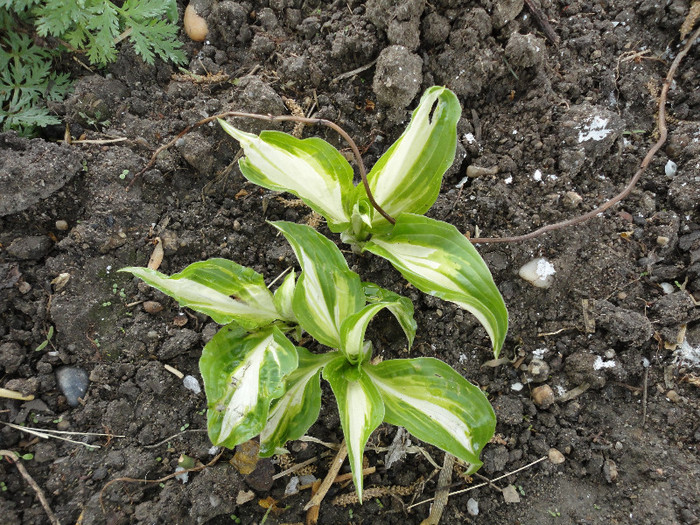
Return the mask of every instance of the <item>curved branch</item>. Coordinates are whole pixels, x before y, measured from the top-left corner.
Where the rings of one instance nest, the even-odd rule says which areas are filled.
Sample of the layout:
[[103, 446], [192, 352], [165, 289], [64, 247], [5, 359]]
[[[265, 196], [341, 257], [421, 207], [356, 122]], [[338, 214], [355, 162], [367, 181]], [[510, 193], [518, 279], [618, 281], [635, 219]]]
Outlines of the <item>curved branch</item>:
[[684, 47], [675, 58], [667, 73], [659, 98], [658, 120], [659, 138], [655, 144], [651, 147], [642, 161], [639, 168], [629, 182], [621, 192], [595, 209], [583, 215], [574, 218], [544, 226], [530, 233], [511, 237], [489, 238], [470, 238], [471, 243], [504, 243], [525, 241], [539, 236], [545, 233], [575, 225], [586, 221], [602, 213], [628, 196], [635, 186], [660, 148], [664, 145], [668, 135], [666, 123], [666, 103], [668, 91], [681, 61], [691, 48], [694, 42], [700, 35], [700, 26], [689, 38]]
[[388, 214], [375, 200], [369, 186], [366, 170], [360, 153], [356, 144], [349, 134], [338, 125], [331, 121], [325, 119], [304, 117], [289, 115], [276, 116], [234, 111], [230, 111], [205, 118], [192, 125], [188, 126], [169, 142], [156, 149], [148, 163], [138, 172], [127, 186], [127, 190], [131, 188], [136, 179], [153, 166], [159, 154], [164, 150], [169, 148], [186, 134], [203, 125], [220, 118], [232, 117], [249, 118], [274, 122], [291, 121], [311, 125], [321, 124], [334, 130], [349, 144], [355, 158], [362, 181], [371, 204], [380, 214], [392, 224], [395, 224], [395, 219]]

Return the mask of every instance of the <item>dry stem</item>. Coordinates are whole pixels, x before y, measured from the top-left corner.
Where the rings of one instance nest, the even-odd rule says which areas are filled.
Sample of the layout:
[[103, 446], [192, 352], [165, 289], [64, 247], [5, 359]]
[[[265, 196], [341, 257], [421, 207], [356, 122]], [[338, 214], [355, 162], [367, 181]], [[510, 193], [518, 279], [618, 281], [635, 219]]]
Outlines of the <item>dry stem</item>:
[[651, 147], [642, 161], [639, 168], [624, 189], [618, 194], [597, 208], [583, 215], [567, 220], [547, 225], [527, 234], [511, 237], [489, 238], [473, 238], [469, 240], [473, 243], [501, 243], [526, 241], [539, 236], [545, 233], [582, 223], [602, 213], [628, 196], [635, 186], [660, 148], [664, 145], [668, 134], [666, 123], [666, 105], [667, 95], [674, 76], [683, 57], [687, 54], [695, 40], [700, 36], [700, 26], [688, 40], [686, 44], [676, 57], [668, 70], [659, 99], [658, 121], [659, 138], [655, 144]]
[[303, 510], [306, 510], [315, 506], [319, 506], [335, 479], [347, 455], [347, 447], [344, 440], [333, 461], [327, 474], [317, 492], [306, 505]]
[[21, 475], [34, 490], [52, 525], [60, 525], [60, 522], [50, 507], [43, 491], [31, 476], [21, 462], [19, 456], [16, 452], [8, 450], [0, 450], [0, 456], [4, 456], [12, 463], [14, 463]]

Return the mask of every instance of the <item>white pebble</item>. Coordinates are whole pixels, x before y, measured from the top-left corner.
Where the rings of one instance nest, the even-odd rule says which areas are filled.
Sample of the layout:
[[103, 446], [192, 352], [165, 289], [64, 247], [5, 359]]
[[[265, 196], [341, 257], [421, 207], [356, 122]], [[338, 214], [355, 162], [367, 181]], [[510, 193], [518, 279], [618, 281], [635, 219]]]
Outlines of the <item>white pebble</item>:
[[663, 292], [668, 295], [669, 294], [674, 293], [675, 289], [673, 285], [670, 283], [666, 282], [662, 282], [659, 286], [660, 286]]
[[521, 267], [519, 271], [519, 276], [530, 283], [539, 288], [549, 288], [553, 281], [553, 277], [556, 271], [552, 263], [543, 258], [538, 258], [530, 261]]
[[177, 474], [176, 474], [175, 478], [179, 480], [185, 485], [188, 481], [189, 475], [188, 477], [188, 472], [183, 472], [187, 469], [179, 466], [175, 468], [175, 472], [181, 472], [183, 473]]
[[511, 384], [511, 389], [514, 391], [518, 392], [522, 390], [523, 388], [523, 384], [519, 382], [518, 382]]
[[479, 515], [479, 508], [478, 501], [472, 498], [470, 498], [467, 502], [467, 509], [470, 515], [475, 516]]
[[192, 391], [196, 394], [201, 393], [201, 389], [197, 379], [190, 375], [186, 375], [183, 379], [183, 383], [184, 387]]
[[672, 177], [676, 175], [677, 171], [677, 164], [671, 160], [668, 160], [665, 166], [665, 173], [668, 177]]

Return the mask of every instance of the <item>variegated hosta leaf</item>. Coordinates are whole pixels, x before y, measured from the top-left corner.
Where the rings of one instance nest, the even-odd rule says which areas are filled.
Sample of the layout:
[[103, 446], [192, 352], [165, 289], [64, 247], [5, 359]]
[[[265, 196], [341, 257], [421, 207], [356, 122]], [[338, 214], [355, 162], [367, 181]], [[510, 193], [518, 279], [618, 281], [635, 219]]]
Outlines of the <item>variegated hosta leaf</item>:
[[[403, 212], [423, 214], [433, 205], [438, 196], [443, 175], [454, 161], [457, 137], [456, 126], [461, 114], [461, 108], [457, 97], [448, 88], [435, 86], [426, 90], [412, 116], [410, 123], [398, 140], [379, 159], [368, 175], [368, 182], [375, 200], [386, 212], [394, 218]], [[377, 225], [388, 222], [372, 208], [372, 218], [373, 230]], [[365, 194], [364, 189], [358, 188], [360, 195]]]
[[273, 298], [274, 305], [281, 318], [290, 321], [296, 322], [296, 317], [293, 311], [292, 302], [295, 286], [295, 272], [292, 270], [284, 279], [282, 283], [274, 293]]
[[384, 420], [388, 423], [405, 427], [413, 436], [438, 447], [471, 464], [471, 472], [477, 470], [482, 463], [479, 457], [485, 445], [494, 434], [496, 422], [494, 411], [482, 391], [470, 383], [444, 362], [431, 358], [416, 358], [385, 361], [375, 366], [366, 363], [363, 368], [381, 393], [385, 407]]
[[362, 501], [362, 486], [363, 454], [366, 443], [370, 435], [381, 423], [384, 417], [384, 405], [380, 394], [370, 378], [359, 368], [348, 363], [345, 357], [341, 356], [328, 364], [323, 370], [323, 376], [330, 384], [337, 401], [341, 423], [348, 451], [348, 456], [359, 501]]
[[273, 131], [263, 131], [259, 136], [241, 131], [222, 120], [218, 120], [224, 130], [240, 142], [246, 157], [239, 161], [240, 170], [246, 178], [257, 185], [276, 191], [286, 191], [298, 196], [311, 208], [326, 218], [332, 231], [338, 233], [348, 227], [352, 208], [353, 180], [353, 170], [347, 161], [333, 146], [319, 138], [312, 138], [301, 140], [285, 133]]
[[[181, 305], [208, 315], [218, 324], [227, 324], [234, 321], [249, 329], [268, 324], [281, 318], [275, 307], [272, 294], [266, 287], [262, 276], [253, 270], [226, 259], [214, 258], [189, 265], [184, 270], [169, 277], [157, 271], [141, 267], [129, 267], [119, 270], [131, 273], [148, 284], [178, 301]], [[228, 297], [233, 294], [235, 298]]]
[[385, 303], [390, 312], [395, 316], [403, 330], [409, 342], [408, 346], [409, 350], [414, 340], [417, 326], [414, 316], [414, 309], [413, 304], [410, 299], [383, 288], [373, 283], [368, 282], [364, 282], [363, 287], [365, 298], [368, 303]]
[[286, 390], [283, 396], [273, 402], [269, 412], [266, 424], [260, 435], [260, 455], [264, 457], [276, 454], [284, 446], [287, 441], [298, 439], [303, 436], [318, 418], [321, 404], [320, 370], [329, 362], [338, 356], [338, 352], [331, 352], [319, 355], [314, 354], [303, 348], [297, 346], [298, 356], [298, 368], [286, 378]]
[[293, 308], [300, 326], [319, 342], [333, 348], [340, 348], [340, 327], [344, 319], [358, 311], [364, 304], [364, 297], [359, 276], [350, 270], [345, 259], [336, 246], [328, 239], [308, 226], [282, 221], [271, 223], [284, 234], [294, 251], [303, 271], [297, 282], [293, 300]]
[[369, 285], [374, 295], [370, 297], [377, 299], [343, 321], [340, 332], [341, 340], [340, 350], [344, 353], [350, 363], [356, 364], [372, 356], [364, 353], [364, 340], [366, 329], [369, 323], [378, 312], [384, 308], [389, 309], [397, 318], [403, 327], [409, 342], [410, 349], [416, 330], [416, 324], [413, 318], [413, 306], [409, 299], [367, 283], [364, 283], [366, 293]]
[[453, 225], [422, 216], [402, 213], [390, 233], [374, 236], [364, 245], [364, 249], [389, 260], [396, 269], [412, 284], [424, 292], [455, 303], [475, 315], [491, 338], [494, 354], [497, 358], [505, 338], [508, 325], [508, 314], [503, 299], [485, 263], [471, 243]]
[[298, 361], [297, 350], [277, 327], [268, 327], [250, 333], [233, 323], [223, 327], [205, 347], [199, 365], [204, 382], [208, 409], [207, 414], [209, 436], [213, 444], [231, 448], [259, 434], [265, 426], [271, 402], [285, 393], [285, 379], [296, 369]]

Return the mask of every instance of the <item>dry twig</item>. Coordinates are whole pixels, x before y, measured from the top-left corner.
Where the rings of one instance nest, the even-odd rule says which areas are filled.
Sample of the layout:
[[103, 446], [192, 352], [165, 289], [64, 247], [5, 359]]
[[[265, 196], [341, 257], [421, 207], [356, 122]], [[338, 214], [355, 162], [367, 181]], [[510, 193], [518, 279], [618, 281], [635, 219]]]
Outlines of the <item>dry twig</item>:
[[420, 523], [422, 525], [438, 525], [449, 497], [449, 490], [454, 469], [455, 457], [449, 453], [445, 453], [443, 465], [439, 475], [435, 498], [428, 517]]
[[694, 42], [700, 35], [699, 27], [688, 40], [686, 44], [676, 57], [668, 70], [659, 98], [658, 122], [659, 138], [655, 144], [651, 147], [642, 161], [639, 168], [629, 182], [621, 192], [592, 211], [574, 218], [544, 226], [530, 233], [511, 237], [487, 238], [470, 238], [471, 243], [501, 243], [526, 241], [551, 231], [557, 230], [579, 224], [599, 215], [628, 196], [644, 173], [658, 151], [664, 144], [668, 135], [666, 123], [666, 103], [668, 91], [681, 61], [685, 57]]
[[158, 479], [154, 480], [123, 477], [112, 479], [101, 489], [99, 496], [100, 505], [103, 512], [106, 514], [103, 498], [104, 493], [109, 486], [117, 482], [140, 483], [160, 483], [181, 475], [191, 472], [198, 472], [214, 465], [221, 457], [226, 449], [222, 449], [209, 463], [192, 468], [178, 471]]
[[347, 455], [347, 447], [344, 440], [331, 465], [327, 474], [317, 492], [305, 506], [303, 510], [307, 510], [315, 506], [320, 506], [321, 502], [330, 488], [338, 473]]
[[34, 490], [52, 525], [60, 525], [60, 522], [50, 507], [43, 491], [31, 476], [21, 462], [19, 456], [16, 452], [8, 450], [0, 450], [0, 455], [6, 458], [15, 465], [22, 476], [32, 488]]

